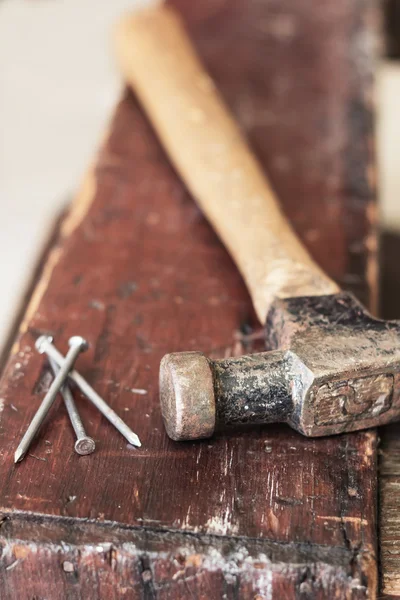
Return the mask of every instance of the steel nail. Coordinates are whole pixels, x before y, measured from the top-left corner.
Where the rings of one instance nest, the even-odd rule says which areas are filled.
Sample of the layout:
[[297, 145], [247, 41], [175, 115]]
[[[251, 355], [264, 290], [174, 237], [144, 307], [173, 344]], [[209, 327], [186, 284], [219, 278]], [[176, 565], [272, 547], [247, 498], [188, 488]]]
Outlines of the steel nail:
[[[61, 388], [60, 392], [63, 397], [66, 408], [73, 428], [77, 439], [74, 446], [76, 452], [80, 455], [87, 455], [93, 453], [95, 449], [95, 442], [91, 437], [87, 435], [71, 391], [67, 382], [65, 382]], [[50, 365], [55, 376], [57, 375], [60, 369], [53, 359], [49, 358]]]
[[[70, 348], [61, 367], [59, 372], [53, 381], [46, 395], [34, 416], [14, 455], [14, 462], [17, 463], [23, 459], [33, 439], [40, 427], [54, 402], [61, 387], [66, 380], [71, 369], [79, 354], [89, 348], [85, 339], [79, 336], [73, 336], [69, 341]], [[43, 353], [42, 339], [39, 338], [36, 343], [36, 347], [39, 352]]]
[[[139, 438], [117, 414], [97, 393], [83, 377], [75, 370], [71, 370], [68, 375], [93, 404], [126, 439], [132, 445], [140, 447], [141, 443]], [[61, 353], [53, 346], [51, 336], [42, 336], [41, 343], [43, 350], [48, 356], [54, 360], [59, 367], [63, 366], [65, 359]]]

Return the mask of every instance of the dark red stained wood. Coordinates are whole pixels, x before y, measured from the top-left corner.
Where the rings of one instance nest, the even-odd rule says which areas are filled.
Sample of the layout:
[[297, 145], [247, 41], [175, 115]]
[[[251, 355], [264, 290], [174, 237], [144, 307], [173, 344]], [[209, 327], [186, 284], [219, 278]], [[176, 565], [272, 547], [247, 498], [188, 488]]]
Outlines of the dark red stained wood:
[[[1, 532], [0, 583], [5, 599], [41, 597], [60, 598], [222, 598], [336, 597], [356, 599], [374, 596], [376, 577], [375, 541], [376, 439], [374, 431], [318, 440], [305, 439], [284, 426], [223, 435], [201, 443], [174, 444], [164, 433], [158, 403], [158, 365], [165, 352], [199, 349], [214, 357], [252, 350], [255, 346], [237, 343], [237, 331], [258, 328], [246, 290], [229, 257], [176, 176], [132, 96], [126, 95], [120, 104], [96, 164], [92, 195], [90, 175], [84, 196], [78, 200], [48, 260], [0, 383], [1, 412], [0, 417], [0, 509], [4, 517]], [[346, 116], [355, 102], [369, 120], [363, 95], [369, 84], [343, 52], [336, 51], [326, 20], [346, 44], [365, 31], [362, 22], [369, 14], [367, 5], [330, 8], [329, 17], [310, 0], [285, 6], [289, 21], [278, 20], [279, 35], [271, 29], [270, 15], [279, 10], [276, 3], [251, 1], [243, 18], [244, 2], [192, 4], [198, 44], [249, 134], [287, 209], [318, 260], [340, 281], [357, 274], [360, 290], [365, 297], [367, 214], [372, 192], [366, 187], [367, 157], [360, 149], [366, 147], [370, 129], [355, 132]], [[92, 348], [79, 359], [79, 369], [141, 437], [142, 449], [128, 448], [123, 438], [77, 394], [83, 419], [99, 446], [95, 455], [79, 458], [73, 451], [73, 436], [63, 406], [54, 409], [25, 461], [14, 468], [12, 454], [50, 380], [42, 358], [32, 350], [36, 336], [51, 331], [63, 352], [69, 336], [78, 333], [88, 338]], [[341, 93], [332, 97], [326, 78], [326, 61], [314, 57], [321, 50], [340, 82]], [[358, 185], [350, 186], [349, 144], [354, 146]], [[289, 39], [281, 31], [290, 31], [291, 11], [297, 27]], [[278, 93], [280, 76], [290, 89], [287, 94]], [[131, 392], [135, 387], [147, 390], [146, 396]], [[357, 224], [348, 225], [357, 206]], [[323, 237], [329, 225], [333, 228], [327, 243]], [[349, 258], [357, 247], [358, 264]], [[298, 112], [296, 108], [292, 94], [299, 94]], [[27, 591], [26, 580], [35, 580]], [[222, 60], [228, 66], [222, 76]]]

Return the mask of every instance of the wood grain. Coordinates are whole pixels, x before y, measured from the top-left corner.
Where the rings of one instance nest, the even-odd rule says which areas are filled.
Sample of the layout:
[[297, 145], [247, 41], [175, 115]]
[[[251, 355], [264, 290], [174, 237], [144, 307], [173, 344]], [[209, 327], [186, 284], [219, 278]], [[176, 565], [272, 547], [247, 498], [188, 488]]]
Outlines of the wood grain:
[[[173, 171], [133, 96], [126, 93], [117, 109], [107, 139], [45, 265], [0, 383], [0, 513], [0, 588], [3, 600], [103, 598], [254, 598], [373, 598], [376, 586], [376, 435], [371, 431], [318, 440], [306, 439], [285, 427], [262, 428], [218, 437], [204, 443], [173, 443], [163, 430], [158, 401], [158, 365], [165, 352], [199, 349], [215, 358], [260, 348], [261, 342], [242, 335], [254, 332], [256, 321], [245, 287], [230, 258]], [[309, 1], [285, 7], [296, 21], [296, 33], [289, 45], [287, 37], [259, 29], [261, 19], [281, 10], [276, 3], [254, 1], [250, 3], [179, 3], [185, 14], [190, 13], [198, 45], [218, 80], [227, 54], [231, 58], [221, 80], [224, 93], [250, 137], [262, 163], [269, 168], [285, 208], [313, 253], [338, 281], [357, 274], [354, 288], [367, 298], [365, 238], [372, 239], [368, 217], [373, 197], [366, 175], [370, 162], [365, 152], [370, 116], [360, 90], [367, 94], [369, 80], [352, 62], [335, 53], [330, 60], [343, 90], [332, 98], [325, 76], [326, 64], [314, 55], [331, 56], [334, 35], [325, 47], [325, 13]], [[92, 348], [79, 360], [79, 369], [139, 435], [144, 446], [139, 450], [129, 449], [119, 434], [77, 393], [80, 412], [99, 449], [93, 456], [79, 457], [73, 453], [73, 434], [61, 402], [53, 410], [25, 462], [14, 467], [11, 455], [51, 379], [42, 358], [32, 350], [37, 334], [51, 332], [64, 352], [69, 335], [78, 333], [88, 338]], [[285, 123], [276, 60], [287, 87], [300, 66], [293, 57], [294, 47], [313, 65], [314, 92], [308, 102], [302, 86], [288, 94]], [[336, 3], [329, 24], [348, 43], [347, 31], [362, 31], [370, 8]], [[356, 131], [348, 113], [356, 102], [366, 127]], [[346, 163], [351, 158], [357, 161], [357, 178]], [[294, 188], [303, 200], [300, 206], [292, 200]], [[297, 93], [299, 116], [295, 117], [293, 93]], [[335, 125], [339, 139], [333, 144], [330, 135]], [[312, 112], [321, 126], [314, 129]]]
[[[400, 475], [400, 436], [398, 423], [393, 425], [380, 429], [379, 484], [379, 515], [381, 583], [382, 598], [393, 599], [400, 597], [400, 525], [399, 512], [400, 504], [399, 497]], [[390, 319], [400, 319], [399, 303], [400, 287], [400, 277], [398, 265], [398, 258], [400, 250], [400, 236], [393, 232], [386, 232], [383, 237], [381, 250], [382, 262], [382, 291], [381, 306], [384, 317]]]

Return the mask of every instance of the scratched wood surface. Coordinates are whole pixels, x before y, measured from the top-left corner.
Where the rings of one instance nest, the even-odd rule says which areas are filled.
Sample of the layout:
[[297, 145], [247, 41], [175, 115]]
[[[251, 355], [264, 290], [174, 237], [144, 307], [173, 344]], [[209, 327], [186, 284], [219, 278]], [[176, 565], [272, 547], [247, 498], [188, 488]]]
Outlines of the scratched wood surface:
[[[126, 94], [118, 106], [107, 137], [71, 211], [63, 223], [23, 319], [0, 383], [1, 412], [0, 417], [0, 598], [8, 599], [121, 598], [374, 598], [376, 586], [376, 434], [371, 431], [325, 439], [307, 440], [283, 425], [223, 435], [201, 443], [172, 443], [164, 433], [158, 403], [158, 365], [165, 352], [198, 349], [216, 357], [259, 349], [239, 336], [258, 329], [246, 290], [229, 257], [176, 176], [132, 95]], [[327, 11], [309, 0], [297, 3], [264, 1], [208, 2], [175, 2], [189, 19], [199, 48], [271, 176], [285, 208], [318, 261], [340, 282], [349, 283], [362, 299], [369, 301], [368, 282], [374, 281], [373, 192], [370, 185], [371, 160], [365, 149], [370, 142], [369, 75], [365, 68], [371, 56], [336, 49], [361, 34], [369, 36], [374, 3], [339, 1]], [[63, 405], [56, 405], [25, 461], [14, 467], [11, 459], [17, 443], [50, 381], [46, 364], [32, 349], [38, 333], [51, 332], [64, 352], [68, 337], [78, 332], [90, 341], [90, 350], [79, 359], [79, 370], [140, 435], [143, 445], [139, 450], [128, 447], [122, 437], [77, 393], [82, 416], [99, 447], [95, 455], [79, 458], [73, 451], [73, 437]]]

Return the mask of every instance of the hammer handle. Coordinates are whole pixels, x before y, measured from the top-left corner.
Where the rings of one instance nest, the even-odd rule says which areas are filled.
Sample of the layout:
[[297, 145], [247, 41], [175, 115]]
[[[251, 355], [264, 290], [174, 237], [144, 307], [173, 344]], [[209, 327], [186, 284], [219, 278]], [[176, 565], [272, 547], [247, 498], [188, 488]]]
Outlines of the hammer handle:
[[116, 43], [117, 57], [124, 76], [136, 93], [177, 171], [228, 249], [246, 282], [260, 321], [264, 323], [272, 302], [277, 298], [332, 294], [338, 291], [336, 284], [317, 266], [284, 217], [271, 186], [220, 95], [196, 54], [177, 14], [170, 7], [160, 6], [124, 17], [117, 28]]

